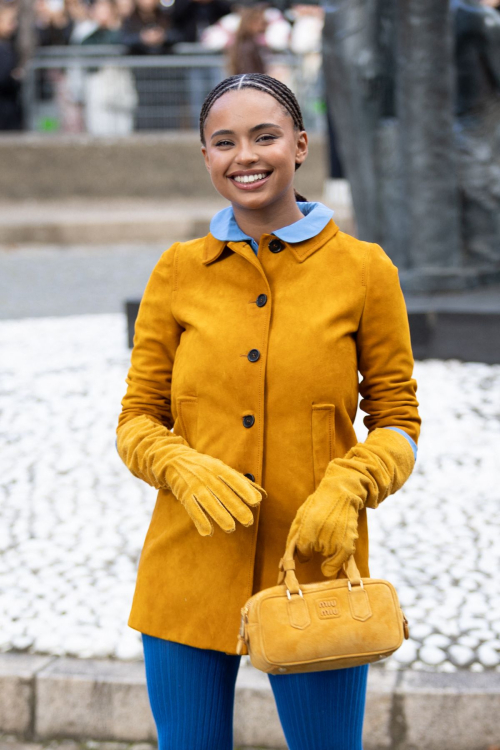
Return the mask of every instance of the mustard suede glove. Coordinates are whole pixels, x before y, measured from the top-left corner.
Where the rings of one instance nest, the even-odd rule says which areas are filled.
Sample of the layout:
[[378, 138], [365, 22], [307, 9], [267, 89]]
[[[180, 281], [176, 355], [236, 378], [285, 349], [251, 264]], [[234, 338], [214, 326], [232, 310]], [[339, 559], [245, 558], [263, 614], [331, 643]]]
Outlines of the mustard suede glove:
[[377, 428], [368, 434], [367, 440], [352, 447], [343, 458], [336, 458], [330, 462], [324, 476], [316, 489], [299, 508], [289, 530], [287, 546], [294, 535], [298, 534], [296, 545], [299, 558], [303, 563], [309, 559], [311, 550], [320, 552], [327, 558], [320, 567], [325, 577], [334, 577], [344, 563], [355, 552], [355, 542], [358, 537], [357, 525], [359, 510], [363, 507], [376, 508], [381, 501], [398, 490], [410, 476], [415, 462], [413, 451], [405, 437], [394, 431], [383, 428]]
[[132, 473], [158, 489], [169, 488], [185, 508], [201, 536], [213, 536], [214, 529], [210, 516], [227, 533], [235, 531], [235, 518], [246, 527], [253, 523], [253, 514], [249, 507], [256, 507], [267, 494], [264, 489], [219, 459], [197, 452], [182, 437], [171, 432], [163, 425], [150, 416], [140, 415], [122, 424], [117, 431], [117, 447], [119, 454]]

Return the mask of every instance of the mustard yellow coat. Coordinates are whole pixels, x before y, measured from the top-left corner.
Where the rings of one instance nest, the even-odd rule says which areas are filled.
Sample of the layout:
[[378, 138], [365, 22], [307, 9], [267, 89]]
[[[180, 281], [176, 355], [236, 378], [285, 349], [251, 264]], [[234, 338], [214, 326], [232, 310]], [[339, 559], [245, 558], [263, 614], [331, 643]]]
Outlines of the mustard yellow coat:
[[[257, 256], [247, 242], [222, 242], [211, 236], [175, 244], [163, 253], [148, 282], [138, 314], [131, 367], [118, 428], [139, 415], [148, 415], [183, 437], [195, 450], [212, 455], [244, 474], [252, 474], [268, 495], [253, 512], [254, 524], [246, 528], [237, 522], [235, 532], [227, 534], [216, 524], [213, 536], [201, 537], [183, 506], [169, 490], [160, 488], [139, 562], [136, 586], [128, 626], [144, 633], [194, 646], [235, 654], [241, 607], [254, 592], [277, 584], [278, 565], [295, 512], [318, 485], [330, 460], [343, 456], [357, 441], [353, 426], [360, 390], [367, 428], [399, 426], [417, 442], [420, 428], [407, 313], [395, 265], [378, 245], [363, 242], [342, 233], [332, 219], [318, 235], [300, 243], [284, 243], [281, 253], [268, 249], [274, 235], [262, 235]], [[355, 560], [363, 576], [369, 576], [367, 519], [365, 509], [360, 512]], [[297, 578], [303, 583], [325, 580], [320, 567], [323, 557], [315, 552], [307, 563], [297, 562]], [[247, 355], [256, 348], [260, 355], [254, 362]], [[363, 379], [358, 386], [358, 369]]]

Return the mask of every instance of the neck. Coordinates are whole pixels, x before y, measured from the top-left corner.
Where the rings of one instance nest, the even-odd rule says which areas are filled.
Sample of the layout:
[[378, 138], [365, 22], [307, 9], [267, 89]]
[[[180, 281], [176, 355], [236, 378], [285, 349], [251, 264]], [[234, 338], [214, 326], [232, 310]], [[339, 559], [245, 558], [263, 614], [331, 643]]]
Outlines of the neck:
[[274, 202], [270, 205], [257, 209], [249, 209], [233, 203], [233, 211], [237, 223], [243, 232], [258, 242], [263, 234], [267, 234], [298, 221], [304, 217], [297, 204], [293, 191], [278, 201]]

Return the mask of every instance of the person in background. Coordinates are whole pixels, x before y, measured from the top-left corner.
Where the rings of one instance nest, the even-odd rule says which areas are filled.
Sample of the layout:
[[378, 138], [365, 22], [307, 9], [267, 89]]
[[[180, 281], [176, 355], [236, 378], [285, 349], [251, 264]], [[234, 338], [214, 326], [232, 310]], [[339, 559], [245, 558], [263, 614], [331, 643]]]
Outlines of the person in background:
[[241, 20], [233, 43], [228, 47], [228, 70], [230, 75], [237, 75], [247, 73], [265, 73], [267, 68], [266, 59], [266, 46], [264, 40], [264, 36], [266, 28], [265, 7], [262, 3], [251, 7], [241, 8]]
[[14, 44], [14, 39], [18, 25], [18, 9], [14, 3], [0, 3], [0, 131], [20, 130], [22, 126], [22, 116], [20, 98], [21, 79], [24, 72], [18, 66], [18, 58]]
[[65, 7], [71, 23], [71, 31], [69, 37], [69, 44], [79, 44], [87, 37], [97, 29], [97, 22], [92, 18], [91, 9], [92, 7], [89, 0], [65, 0]]
[[118, 16], [120, 20], [120, 26], [123, 22], [123, 21], [133, 13], [135, 7], [134, 0], [116, 0], [115, 4], [117, 9]]
[[176, 0], [173, 6], [173, 22], [184, 42], [199, 42], [204, 31], [209, 27], [216, 23], [222, 17], [230, 13], [232, 4], [226, 0]]
[[68, 14], [63, 0], [35, 0], [35, 22], [37, 41], [37, 46], [59, 46], [68, 44], [73, 26]]
[[[176, 0], [172, 9], [174, 25], [184, 43], [201, 44], [204, 34], [221, 19], [231, 13], [231, 3], [226, 0]], [[196, 128], [199, 116], [199, 111], [207, 94], [225, 75], [224, 66], [224, 59], [221, 55], [221, 64], [199, 68], [190, 67], [185, 70], [186, 87], [188, 94], [188, 103], [190, 114], [190, 123], [192, 128]]]
[[174, 27], [170, 11], [162, 7], [157, 0], [136, 0], [135, 8], [131, 15], [123, 21], [121, 36], [121, 42], [127, 46], [130, 54], [163, 54], [169, 52], [172, 45], [181, 39], [180, 35]]
[[35, 0], [35, 22], [39, 46], [64, 46], [70, 44], [79, 44], [88, 36], [96, 30], [98, 23], [91, 18], [91, 4], [85, 0]]
[[[136, 0], [135, 11], [122, 23], [121, 42], [127, 46], [130, 55], [161, 55], [170, 53], [173, 45], [182, 39], [174, 27], [171, 10], [163, 7], [155, 0]], [[138, 97], [134, 125], [134, 130], [163, 130], [172, 124], [172, 97], [169, 82], [170, 72], [161, 66], [133, 67], [134, 87]], [[174, 126], [178, 126], [174, 119]]]
[[[105, 136], [127, 135], [132, 132], [134, 125], [134, 113], [138, 103], [138, 96], [132, 71], [125, 67], [106, 64], [96, 70], [88, 71], [85, 80], [84, 112], [86, 131], [94, 135]], [[98, 25], [97, 30], [83, 40], [82, 45], [104, 44], [105, 45], [121, 43], [121, 24], [117, 6], [115, 0], [95, 0], [91, 10], [92, 16]]]
[[90, 11], [91, 19], [97, 24], [97, 28], [89, 35], [82, 40], [82, 45], [99, 44], [116, 44], [121, 42], [121, 23], [116, 2], [113, 0], [95, 0]]

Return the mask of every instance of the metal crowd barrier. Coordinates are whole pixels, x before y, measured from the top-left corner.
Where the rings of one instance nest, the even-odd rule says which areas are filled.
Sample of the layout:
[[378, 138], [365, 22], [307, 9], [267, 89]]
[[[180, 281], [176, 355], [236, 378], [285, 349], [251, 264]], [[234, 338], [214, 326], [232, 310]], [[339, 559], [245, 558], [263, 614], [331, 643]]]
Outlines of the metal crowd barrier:
[[[182, 44], [176, 46], [174, 54], [139, 56], [128, 55], [122, 45], [42, 48], [28, 64], [23, 84], [23, 101], [26, 129], [37, 132], [87, 133], [98, 136], [107, 135], [118, 136], [140, 131], [153, 131], [174, 129], [187, 130], [197, 128], [200, 109], [206, 95], [221, 80], [228, 75], [223, 54], [209, 54], [197, 45]], [[322, 76], [299, 56], [285, 53], [272, 56], [272, 70], [294, 90], [303, 108], [306, 126], [312, 133], [323, 129]]]

